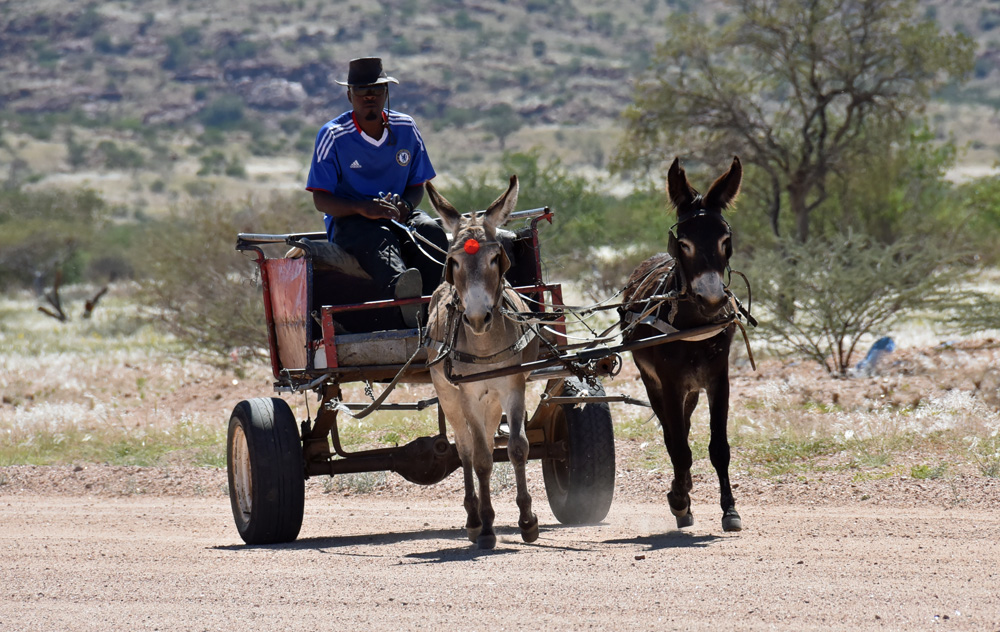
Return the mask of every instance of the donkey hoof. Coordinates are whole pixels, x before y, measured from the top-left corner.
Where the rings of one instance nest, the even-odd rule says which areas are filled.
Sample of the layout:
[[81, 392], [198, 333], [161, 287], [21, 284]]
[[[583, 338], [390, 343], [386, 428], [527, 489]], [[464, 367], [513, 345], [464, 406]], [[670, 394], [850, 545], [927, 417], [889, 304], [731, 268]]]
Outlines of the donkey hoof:
[[491, 534], [492, 535], [480, 535], [476, 540], [477, 548], [487, 550], [494, 549], [496, 545], [496, 536]]
[[467, 532], [468, 538], [471, 542], [476, 543], [479, 537], [482, 530], [482, 526], [473, 528], [471, 527], [467, 528]]
[[537, 540], [539, 536], [539, 529], [537, 516], [530, 525], [519, 524], [523, 541], [527, 543], [531, 543]]
[[725, 511], [722, 520], [722, 527], [725, 532], [734, 532], [742, 530], [742, 523], [739, 515], [734, 508]]
[[690, 499], [685, 509], [681, 510], [676, 509], [668, 503], [668, 506], [671, 512], [675, 516], [678, 529], [693, 526], [694, 522], [693, 513], [691, 509]]
[[690, 527], [694, 525], [694, 519], [693, 514], [690, 510], [684, 515], [680, 515], [676, 516], [676, 523], [678, 528], [683, 528]]

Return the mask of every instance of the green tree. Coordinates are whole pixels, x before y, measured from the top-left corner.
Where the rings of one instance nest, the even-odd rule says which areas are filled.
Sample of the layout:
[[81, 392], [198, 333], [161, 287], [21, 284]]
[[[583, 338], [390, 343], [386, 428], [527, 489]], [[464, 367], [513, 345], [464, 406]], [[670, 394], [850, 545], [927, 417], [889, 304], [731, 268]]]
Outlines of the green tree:
[[[828, 202], [813, 219], [813, 233], [817, 235], [838, 235], [845, 226], [871, 236], [881, 243], [889, 244], [907, 235], [930, 240], [942, 245], [954, 240], [961, 231], [964, 215], [955, 211], [955, 194], [952, 184], [944, 178], [946, 170], [954, 164], [956, 150], [953, 144], [938, 142], [931, 131], [923, 126], [901, 135], [893, 129], [884, 136], [872, 130], [869, 141], [876, 147], [886, 147], [885, 151], [872, 150], [860, 166], [851, 165], [847, 177], [834, 176], [828, 186]], [[971, 244], [963, 243], [963, 248]]]
[[109, 169], [127, 169], [134, 172], [142, 168], [145, 164], [145, 160], [142, 154], [138, 150], [128, 147], [122, 148], [112, 141], [105, 140], [100, 142], [97, 147], [98, 152], [103, 153], [105, 167]]
[[1000, 177], [995, 176], [987, 178], [980, 178], [964, 184], [958, 188], [954, 197], [953, 212], [961, 223], [961, 231], [959, 237], [968, 247], [979, 254], [983, 263], [987, 265], [996, 265], [1000, 260], [1000, 250], [996, 247], [1000, 237]]
[[167, 46], [167, 54], [161, 63], [161, 67], [166, 70], [175, 71], [181, 71], [186, 70], [197, 61], [196, 52], [191, 46], [187, 45], [181, 37], [176, 36], [166, 38], [165, 42]]
[[223, 95], [210, 103], [198, 113], [198, 118], [207, 128], [219, 130], [232, 130], [241, 127], [244, 123], [244, 104], [241, 98], [235, 95]]
[[481, 124], [483, 128], [494, 135], [498, 139], [501, 150], [504, 150], [507, 137], [522, 127], [523, 121], [510, 104], [502, 103], [491, 106]]
[[224, 174], [231, 177], [246, 178], [246, 171], [244, 165], [237, 155], [228, 159], [222, 151], [214, 150], [209, 153], [200, 157], [201, 167], [197, 173], [198, 176], [219, 175]]
[[[538, 151], [523, 153], [506, 153], [496, 171], [465, 175], [441, 193], [462, 212], [485, 209], [504, 188], [510, 175], [515, 174], [519, 177], [518, 210], [547, 207], [554, 211], [553, 226], [543, 226], [539, 232], [543, 263], [550, 274], [558, 271], [560, 278], [572, 278], [584, 275], [601, 278], [597, 284], [605, 288], [622, 283], [633, 266], [648, 255], [666, 249], [667, 235], [675, 217], [662, 190], [637, 192], [624, 199], [618, 199], [602, 191], [599, 182], [572, 173], [558, 161], [541, 161]], [[592, 255], [605, 245], [623, 253], [611, 267]]]
[[79, 169], [87, 164], [88, 156], [90, 152], [90, 147], [84, 143], [77, 141], [74, 133], [71, 129], [66, 135], [67, 155], [67, 161], [73, 170]]
[[724, 25], [708, 25], [695, 14], [676, 13], [669, 19], [666, 36], [647, 75], [637, 84], [635, 103], [626, 111], [627, 133], [615, 165], [623, 169], [663, 162], [677, 153], [712, 164], [739, 153], [767, 204], [771, 231], [778, 235], [783, 201], [787, 202], [798, 241], [809, 239], [812, 213], [831, 196], [831, 177], [844, 177], [865, 169], [865, 159], [873, 153], [894, 150], [886, 141], [906, 135], [910, 118], [920, 114], [933, 91], [951, 78], [963, 78], [973, 67], [973, 42], [964, 35], [943, 35], [935, 23], [917, 17], [917, 0], [727, 0], [729, 19]]

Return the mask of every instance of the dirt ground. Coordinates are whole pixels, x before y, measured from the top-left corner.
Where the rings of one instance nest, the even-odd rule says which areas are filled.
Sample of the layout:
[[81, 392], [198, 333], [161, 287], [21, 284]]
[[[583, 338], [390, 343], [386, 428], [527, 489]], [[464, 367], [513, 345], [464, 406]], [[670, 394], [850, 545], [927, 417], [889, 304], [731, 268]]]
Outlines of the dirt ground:
[[[539, 462], [529, 463], [529, 483], [541, 525], [540, 539], [531, 545], [520, 541], [513, 487], [501, 487], [495, 499], [499, 540], [495, 551], [477, 551], [464, 537], [461, 480], [457, 472], [433, 487], [417, 486], [392, 473], [370, 489], [329, 486], [326, 478], [307, 481], [306, 514], [299, 540], [287, 545], [247, 547], [234, 528], [223, 469], [188, 467], [120, 467], [85, 463], [52, 467], [14, 466], [0, 468], [0, 630], [419, 630], [595, 629], [662, 630], [1000, 630], [1000, 480], [954, 465], [943, 478], [907, 477], [910, 465], [936, 464], [934, 454], [894, 454], [900, 468], [867, 478], [848, 468], [818, 468], [793, 475], [760, 476], [735, 466], [732, 480], [745, 530], [723, 533], [716, 478], [706, 463], [696, 463], [693, 495], [695, 527], [678, 531], [665, 501], [670, 472], [640, 465], [644, 443], [617, 437], [616, 497], [605, 522], [583, 526], [560, 526], [547, 505]], [[762, 431], [796, 424], [804, 434], [834, 418], [845, 427], [824, 432], [934, 431], [941, 423], [983, 431], [996, 421], [999, 343], [992, 341], [899, 351], [881, 375], [860, 380], [831, 379], [814, 365], [767, 362], [755, 372], [742, 365], [733, 370], [732, 418]], [[117, 390], [118, 414], [130, 424], [155, 424], [179, 411], [224, 420], [240, 398], [269, 395], [269, 376], [242, 379], [188, 367], [169, 389], [151, 372], [142, 398]], [[642, 396], [641, 386], [627, 367], [607, 391]], [[823, 402], [844, 408], [842, 417], [815, 411]], [[885, 410], [909, 407], [909, 415], [882, 415]], [[638, 413], [617, 408], [616, 423]], [[878, 426], [882, 418], [915, 426]]]
[[456, 473], [435, 486], [421, 487], [397, 479], [377, 491], [327, 493], [317, 480], [309, 480], [303, 529], [296, 543], [248, 548], [238, 537], [225, 493], [225, 472], [209, 468], [24, 467], [3, 468], [8, 480], [0, 493], [0, 630], [69, 630], [416, 629], [505, 630], [526, 627], [545, 629], [780, 630], [1000, 630], [1000, 481], [995, 479], [905, 480], [896, 478], [856, 483], [824, 473], [824, 480], [786, 483], [743, 478], [735, 489], [746, 529], [733, 535], [722, 532], [713, 478], [695, 478], [694, 527], [678, 531], [664, 501], [668, 481], [655, 473], [623, 472], [609, 516], [598, 525], [561, 526], [548, 510], [537, 466], [529, 472], [542, 533], [530, 546], [520, 541], [512, 489], [503, 490], [496, 501], [499, 542], [495, 551], [478, 551], [464, 537], [460, 482]]

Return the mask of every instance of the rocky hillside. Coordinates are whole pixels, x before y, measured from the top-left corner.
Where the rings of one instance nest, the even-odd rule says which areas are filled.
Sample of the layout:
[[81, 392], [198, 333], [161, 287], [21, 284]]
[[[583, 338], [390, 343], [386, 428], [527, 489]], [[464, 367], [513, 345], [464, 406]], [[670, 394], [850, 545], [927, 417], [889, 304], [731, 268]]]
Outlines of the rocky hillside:
[[[99, 170], [147, 171], [187, 162], [201, 175], [253, 177], [256, 158], [295, 157], [291, 172], [301, 168], [299, 157], [308, 154], [317, 125], [347, 108], [343, 88], [333, 82], [344, 77], [349, 58], [376, 53], [402, 84], [392, 90], [391, 105], [416, 116], [442, 164], [480, 163], [505, 148], [544, 147], [547, 153], [600, 168], [614, 147], [619, 114], [631, 99], [631, 82], [645, 67], [663, 33], [663, 22], [672, 11], [711, 10], [718, 3], [687, 0], [627, 0], [611, 6], [598, 0], [338, 0], [249, 0], [240, 4], [210, 0], [127, 0], [85, 3], [63, 0], [5, 1], [0, 21], [0, 164], [9, 179], [29, 180]], [[947, 95], [938, 122], [960, 130], [962, 125], [978, 126], [1000, 103], [1000, 6], [989, 0], [927, 0], [923, 8], [946, 28], [966, 31], [981, 42], [974, 80], [959, 93]], [[1000, 139], [972, 131], [986, 155], [996, 154]]]

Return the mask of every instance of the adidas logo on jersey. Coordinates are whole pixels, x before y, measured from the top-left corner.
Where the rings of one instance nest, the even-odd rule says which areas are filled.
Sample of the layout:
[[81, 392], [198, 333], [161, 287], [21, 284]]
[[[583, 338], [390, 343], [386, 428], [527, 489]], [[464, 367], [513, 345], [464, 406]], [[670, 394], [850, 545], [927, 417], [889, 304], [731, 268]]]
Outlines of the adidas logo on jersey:
[[358, 169], [362, 168], [362, 165], [357, 161], [359, 160], [354, 160], [350, 166], [351, 169]]

